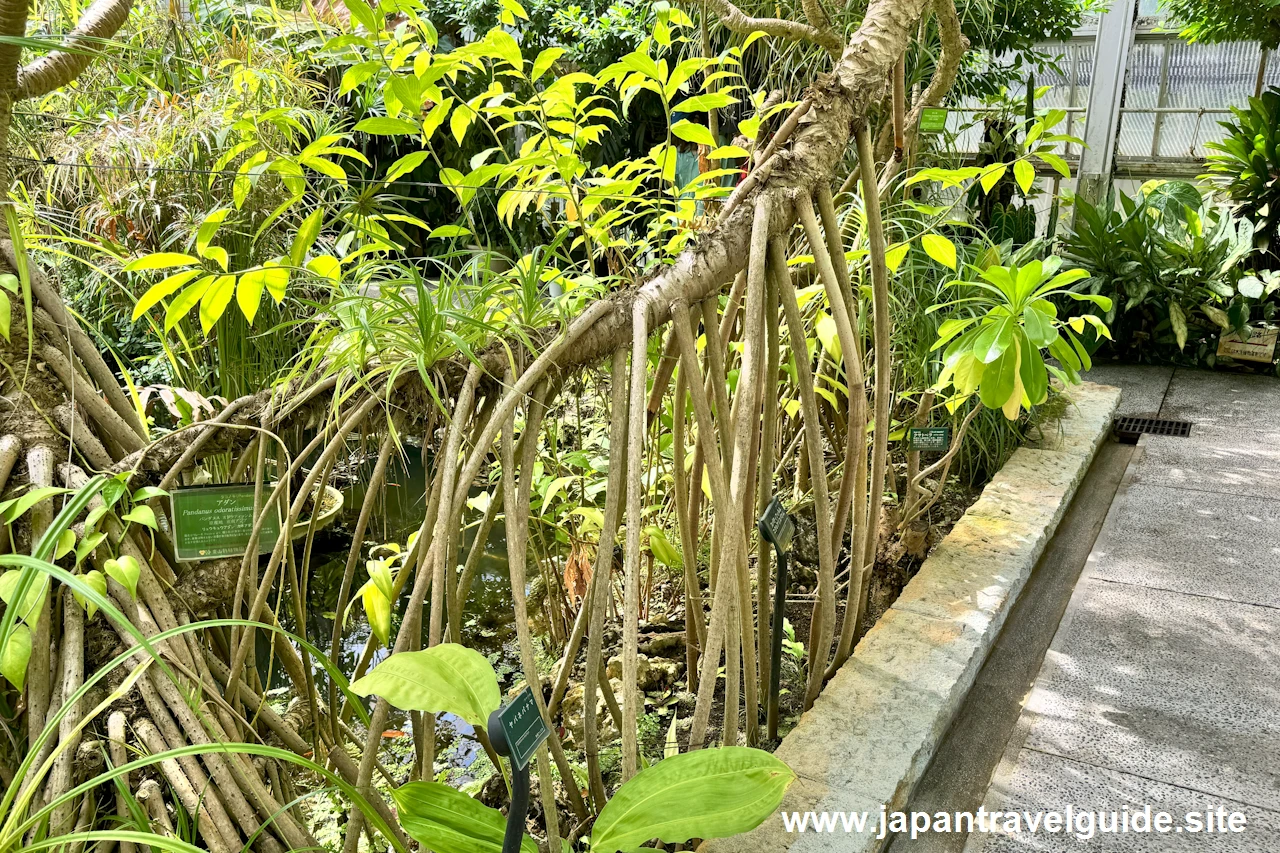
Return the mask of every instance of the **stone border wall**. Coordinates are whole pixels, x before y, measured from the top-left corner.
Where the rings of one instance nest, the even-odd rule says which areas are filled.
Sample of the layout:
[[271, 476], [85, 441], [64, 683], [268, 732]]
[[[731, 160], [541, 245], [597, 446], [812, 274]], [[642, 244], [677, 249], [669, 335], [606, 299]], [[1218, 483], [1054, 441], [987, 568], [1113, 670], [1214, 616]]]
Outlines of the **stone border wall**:
[[948, 535], [936, 547], [896, 601], [858, 645], [852, 658], [842, 667], [775, 753], [799, 774], [779, 810], [789, 812], [868, 812], [872, 816], [862, 831], [788, 833], [776, 814], [751, 833], [702, 845], [706, 853], [765, 853], [827, 851], [874, 853], [885, 845], [878, 835], [880, 810], [903, 810], [974, 681], [1014, 602], [1061, 520], [1109, 429], [1121, 396], [1118, 388], [1086, 383], [1067, 392], [1071, 403], [1055, 428], [1046, 426], [1045, 436], [1018, 449]]

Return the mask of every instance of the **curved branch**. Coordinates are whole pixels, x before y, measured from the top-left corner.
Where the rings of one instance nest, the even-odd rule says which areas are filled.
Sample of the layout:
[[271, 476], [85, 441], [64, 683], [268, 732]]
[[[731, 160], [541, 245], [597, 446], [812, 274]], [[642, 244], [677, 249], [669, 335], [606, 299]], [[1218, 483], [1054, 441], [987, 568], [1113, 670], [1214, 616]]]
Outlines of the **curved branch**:
[[[904, 148], [910, 151], [915, 145], [920, 117], [925, 108], [938, 106], [954, 84], [959, 72], [962, 59], [970, 44], [969, 40], [962, 32], [954, 0], [935, 0], [933, 5], [937, 16], [941, 45], [938, 60], [928, 86], [912, 106], [905, 123], [904, 134]], [[901, 169], [902, 159], [894, 157], [887, 162], [879, 179], [879, 187], [882, 193]]]
[[127, 20], [134, 0], [95, 0], [71, 32], [66, 35], [61, 48], [18, 69], [15, 100], [39, 97], [65, 85], [77, 78], [98, 54], [97, 45], [114, 36]]
[[707, 8], [719, 16], [722, 24], [735, 32], [746, 34], [759, 31], [774, 37], [797, 41], [806, 41], [822, 47], [833, 58], [839, 58], [844, 46], [839, 36], [830, 29], [779, 18], [755, 18], [748, 15], [728, 0], [707, 0]]

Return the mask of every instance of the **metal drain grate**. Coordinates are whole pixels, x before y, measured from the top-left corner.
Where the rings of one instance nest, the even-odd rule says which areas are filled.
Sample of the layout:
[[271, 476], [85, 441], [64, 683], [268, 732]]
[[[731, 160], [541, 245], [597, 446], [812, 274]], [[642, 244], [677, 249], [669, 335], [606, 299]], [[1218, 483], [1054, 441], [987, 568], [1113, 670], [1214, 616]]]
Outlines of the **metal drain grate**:
[[1156, 418], [1127, 416], [1114, 419], [1114, 432], [1122, 443], [1136, 443], [1142, 434], [1147, 434], [1177, 437], [1188, 437], [1192, 426], [1190, 422]]

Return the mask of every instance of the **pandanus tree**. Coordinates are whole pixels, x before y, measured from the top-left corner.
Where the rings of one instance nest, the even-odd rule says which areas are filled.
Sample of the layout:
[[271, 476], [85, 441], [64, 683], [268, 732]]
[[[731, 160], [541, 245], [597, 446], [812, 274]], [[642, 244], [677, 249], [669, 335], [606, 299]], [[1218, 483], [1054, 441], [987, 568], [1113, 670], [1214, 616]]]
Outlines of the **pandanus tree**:
[[[656, 274], [593, 300], [561, 325], [511, 329], [465, 358], [455, 353], [404, 371], [367, 351], [338, 370], [318, 359], [275, 388], [234, 400], [214, 417], [154, 440], [119, 380], [40, 270], [29, 262], [16, 232], [4, 249], [20, 290], [3, 350], [5, 395], [13, 404], [0, 413], [0, 485], [19, 499], [5, 506], [8, 548], [15, 554], [37, 551], [64, 490], [95, 484], [64, 545], [43, 556], [75, 563], [86, 583], [99, 586], [124, 649], [154, 638], [165, 662], [133, 677], [139, 712], [126, 734], [123, 713], [110, 714], [111, 747], [129, 740], [146, 753], [175, 752], [160, 767], [173, 795], [194, 815], [208, 849], [235, 851], [248, 840], [267, 851], [315, 845], [287, 804], [288, 779], [211, 745], [273, 737], [298, 756], [310, 756], [355, 798], [345, 839], [351, 853], [368, 823], [399, 847], [405, 839], [373, 782], [391, 705], [379, 697], [359, 733], [347, 721], [363, 711], [334, 672], [327, 697], [317, 688], [317, 648], [285, 641], [268, 601], [277, 589], [302, 614], [313, 529], [295, 554], [294, 529], [354, 436], [376, 435], [381, 446], [345, 568], [338, 611], [351, 599], [365, 531], [400, 433], [423, 434], [436, 453], [421, 526], [392, 573], [372, 578], [370, 588], [391, 603], [409, 597], [399, 632], [386, 638], [395, 653], [456, 641], [467, 584], [459, 584], [462, 518], [469, 488], [496, 457], [503, 475], [486, 518], [505, 512], [521, 663], [529, 683], [540, 684], [524, 599], [532, 484], [540, 424], [571, 377], [608, 362], [610, 387], [608, 483], [595, 570], [549, 703], [535, 690], [539, 713], [553, 715], [574, 660], [585, 654], [587, 796], [570, 783], [565, 794], [580, 821], [605, 805], [594, 696], [611, 691], [601, 665], [615, 539], [623, 528], [622, 695], [616, 697], [624, 782], [641, 768], [636, 731], [644, 700], [637, 685], [643, 507], [642, 477], [653, 416], [668, 400], [675, 415], [675, 499], [684, 572], [691, 687], [697, 694], [687, 749], [705, 747], [721, 666], [725, 668], [723, 743], [758, 743], [762, 685], [768, 685], [770, 561], [762, 551], [751, 576], [755, 513], [772, 495], [782, 332], [787, 335], [803, 431], [797, 437], [812, 486], [820, 565], [803, 705], [811, 706], [826, 679], [848, 658], [866, 617], [870, 573], [879, 540], [891, 418], [890, 267], [880, 200], [914, 143], [919, 114], [947, 94], [966, 48], [952, 0], [874, 0], [849, 38], [834, 31], [818, 3], [804, 3], [805, 21], [752, 17], [725, 0], [705, 4], [727, 30], [810, 43], [826, 51], [830, 64], [749, 160], [746, 176], [716, 209], [715, 220]], [[220, 577], [222, 625], [183, 632], [202, 612], [185, 583], [194, 573], [174, 553], [163, 495], [193, 464], [230, 453], [232, 473], [259, 483], [259, 506], [284, 505], [284, 529], [263, 564], [252, 541], [244, 558], [201, 565], [201, 584]], [[20, 682], [28, 743], [35, 743], [64, 698], [78, 695], [85, 679], [84, 609], [69, 586], [44, 587], [25, 571], [11, 581], [6, 631], [28, 631], [30, 652]], [[0, 134], [15, 102], [70, 82], [90, 62], [89, 50], [120, 28], [130, 4], [99, 0], [59, 50], [20, 68], [27, 6], [0, 7]], [[796, 233], [806, 242], [847, 368], [842, 474], [831, 484], [815, 379], [787, 251]], [[62, 830], [91, 810], [70, 769], [88, 708], [75, 707], [43, 747], [62, 761], [24, 804], [57, 803], [54, 820]], [[242, 620], [264, 627], [299, 698], [305, 723], [275, 714], [264, 702], [253, 652], [262, 635]], [[228, 304], [249, 278], [183, 272], [160, 295], [187, 309]], [[899, 62], [928, 17], [936, 17], [941, 46], [932, 81], [908, 104]], [[538, 761], [550, 848], [559, 841], [551, 764], [565, 780], [574, 775], [554, 728]], [[834, 195], [839, 186], [860, 187], [864, 252], [852, 270]], [[415, 778], [433, 777], [433, 718], [417, 712]], [[276, 436], [299, 424], [315, 428], [314, 438], [292, 456], [276, 452]], [[837, 618], [837, 560], [848, 536], [851, 567], [843, 623]], [[448, 106], [388, 120], [416, 132], [444, 120]], [[895, 152], [877, 163], [873, 120], [888, 115]], [[710, 588], [693, 568], [704, 537], [711, 542]], [[369, 32], [381, 30], [374, 10], [351, 3], [352, 16]], [[251, 298], [274, 286], [265, 272], [251, 278]], [[660, 336], [663, 356], [650, 372], [650, 341]], [[869, 323], [859, 318], [864, 287], [871, 292]], [[726, 382], [726, 360], [737, 358], [737, 383]], [[371, 639], [359, 668], [366, 669], [376, 645]], [[709, 499], [695, 486], [706, 472]], [[268, 456], [278, 476], [267, 484]]]

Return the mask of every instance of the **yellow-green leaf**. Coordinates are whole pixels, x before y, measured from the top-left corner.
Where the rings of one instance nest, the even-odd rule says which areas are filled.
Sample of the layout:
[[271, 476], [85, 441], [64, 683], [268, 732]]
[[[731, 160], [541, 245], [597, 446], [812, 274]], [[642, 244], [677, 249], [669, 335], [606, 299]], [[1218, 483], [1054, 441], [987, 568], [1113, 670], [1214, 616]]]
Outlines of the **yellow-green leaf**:
[[361, 696], [377, 694], [399, 709], [432, 713], [450, 712], [475, 726], [487, 726], [488, 716], [501, 705], [501, 692], [492, 666], [482, 653], [461, 645], [445, 643], [420, 651], [393, 654], [367, 674], [351, 685], [352, 691]]
[[995, 186], [1007, 172], [1007, 164], [995, 164], [987, 169], [983, 174], [980, 180], [983, 192], [989, 194]]
[[14, 627], [7, 641], [0, 650], [0, 674], [20, 692], [25, 684], [28, 665], [32, 651], [32, 638], [30, 630], [26, 625], [19, 625]]
[[140, 565], [136, 559], [129, 555], [124, 555], [118, 558], [106, 560], [103, 567], [106, 577], [113, 579], [127, 590], [132, 598], [137, 599], [137, 585], [141, 570]]
[[1025, 160], [1017, 160], [1013, 166], [1015, 179], [1025, 195], [1030, 192], [1035, 180], [1035, 171], [1033, 166]]
[[890, 247], [886, 252], [885, 258], [886, 264], [890, 271], [896, 273], [907, 256], [910, 247], [908, 243], [900, 243]]
[[957, 269], [957, 251], [954, 243], [944, 236], [936, 234], [926, 234], [921, 237], [923, 247], [928, 255], [937, 262], [953, 270]]
[[[82, 575], [80, 579], [86, 585], [105, 598], [107, 594], [107, 583], [106, 578], [100, 571], [92, 570]], [[73, 589], [73, 596], [75, 600], [86, 612], [86, 617], [91, 620], [97, 612], [97, 605], [87, 599], [80, 593]]]
[[153, 253], [131, 261], [124, 266], [124, 270], [130, 272], [171, 268], [181, 266], [186, 266], [199, 263], [199, 258], [183, 253], [161, 252], [163, 253]]
[[190, 269], [171, 275], [147, 290], [139, 300], [135, 306], [132, 317], [135, 321], [162, 299], [176, 292], [184, 285], [201, 274], [202, 270], [198, 269]]
[[236, 276], [232, 275], [224, 275], [218, 277], [207, 289], [201, 298], [199, 316], [204, 333], [208, 334], [220, 318], [233, 297], [235, 292]]
[[694, 838], [708, 839], [728, 837], [747, 832], [773, 815], [796, 774], [783, 762], [764, 750], [730, 746], [717, 749], [703, 749], [666, 758], [643, 770], [619, 788], [600, 813], [592, 829], [591, 846], [593, 853], [631, 851], [653, 837], [668, 843], [682, 843]]
[[689, 142], [714, 148], [717, 144], [709, 129], [705, 126], [685, 119], [678, 122], [671, 126], [671, 133], [681, 139]]

